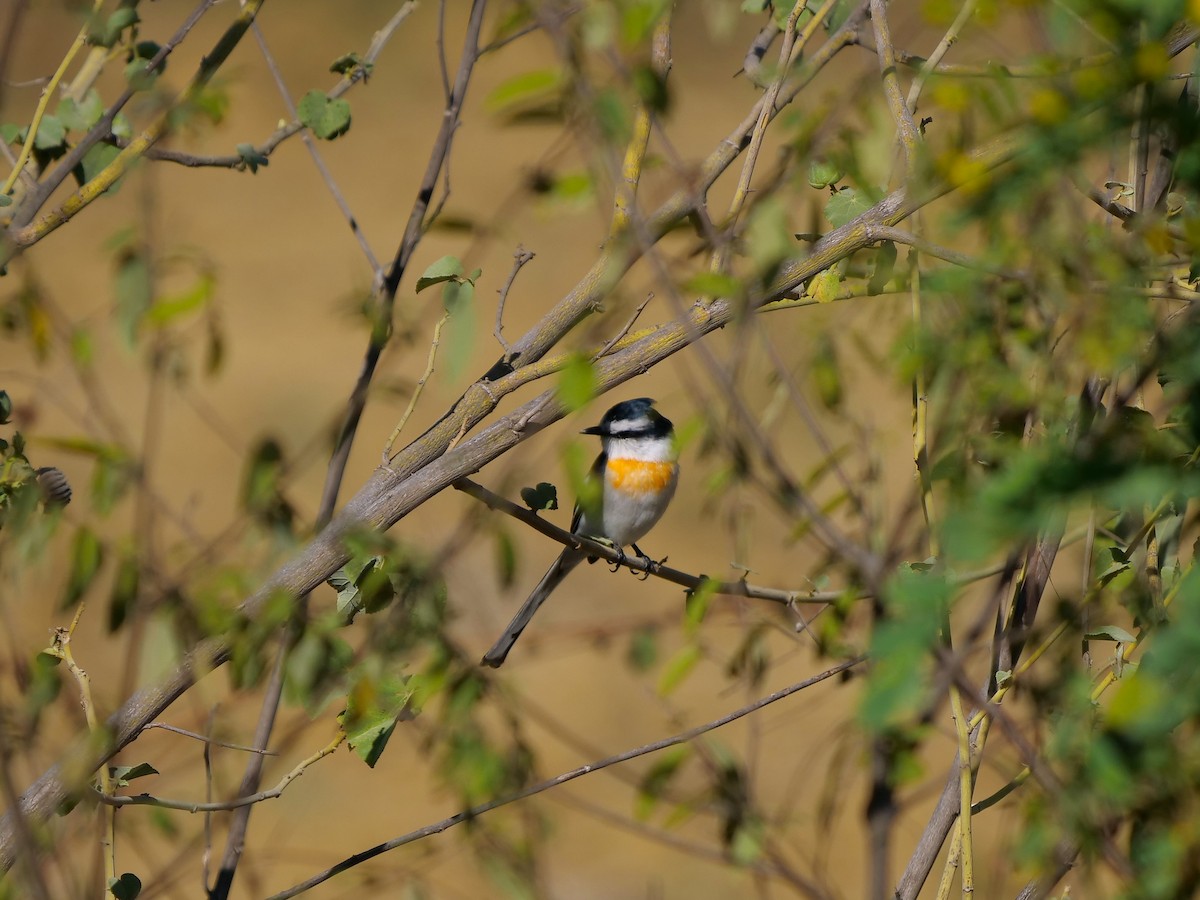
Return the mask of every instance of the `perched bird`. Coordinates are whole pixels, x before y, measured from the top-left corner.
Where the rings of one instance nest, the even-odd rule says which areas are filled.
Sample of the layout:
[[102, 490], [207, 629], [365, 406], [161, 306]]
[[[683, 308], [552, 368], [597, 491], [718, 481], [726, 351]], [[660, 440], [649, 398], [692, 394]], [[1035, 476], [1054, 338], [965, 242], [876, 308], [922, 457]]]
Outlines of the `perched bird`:
[[[571, 526], [573, 533], [611, 543], [617, 550], [630, 545], [641, 558], [648, 558], [635, 544], [660, 520], [675, 491], [678, 474], [677, 454], [672, 423], [655, 409], [650, 398], [639, 398], [618, 403], [606, 412], [599, 424], [582, 432], [600, 436], [603, 447], [589, 474], [599, 486], [597, 502], [591, 505], [577, 504]], [[587, 558], [587, 552], [568, 547], [560, 555], [534, 589], [505, 631], [480, 662], [494, 668], [502, 665], [513, 645], [538, 609], [572, 569]]]

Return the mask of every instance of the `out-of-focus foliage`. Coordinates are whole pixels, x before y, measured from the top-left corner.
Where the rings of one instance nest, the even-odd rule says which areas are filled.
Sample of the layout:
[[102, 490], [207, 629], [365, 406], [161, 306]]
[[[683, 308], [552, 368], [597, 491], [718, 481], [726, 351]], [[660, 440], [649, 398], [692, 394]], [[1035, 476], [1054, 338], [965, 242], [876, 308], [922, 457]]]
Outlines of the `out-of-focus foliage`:
[[[926, 813], [968, 742], [977, 774], [965, 793], [975, 848], [954, 858], [965, 895], [1008, 895], [1027, 880], [1052, 890], [1070, 862], [1072, 891], [1135, 898], [1182, 898], [1200, 891], [1200, 590], [1195, 570], [1200, 444], [1200, 7], [1182, 0], [975, 0], [886, 5], [890, 33], [858, 3], [607, 0], [492, 3], [472, 60], [484, 87], [442, 141], [466, 128], [497, 195], [461, 196], [446, 168], [378, 230], [406, 234], [392, 268], [373, 267], [356, 299], [369, 374], [391, 340], [406, 377], [347, 386], [348, 409], [318, 408], [299, 390], [286, 436], [257, 421], [230, 427], [203, 390], [232, 376], [227, 356], [286, 336], [286, 314], [253, 334], [228, 330], [234, 304], [254, 305], [261, 287], [232, 283], [211, 249], [155, 211], [155, 167], [182, 162], [259, 188], [287, 167], [267, 165], [291, 134], [369, 169], [373, 191], [393, 182], [391, 147], [361, 146], [373, 123], [341, 95], [378, 86], [389, 63], [374, 47], [306, 63], [293, 122], [262, 121], [253, 135], [225, 127], [261, 76], [217, 66], [247, 32], [235, 18], [189, 73], [134, 1], [93, 11], [41, 106], [5, 108], [6, 179], [0, 335], [29, 371], [2, 366], [0, 400], [0, 577], [24, 595], [0, 605], [11, 623], [33, 602], [54, 610], [54, 643], [4, 646], [0, 763], [10, 777], [43, 768], [58, 727], [117, 708], [128, 692], [215, 636], [229, 645], [220, 691], [248, 719], [277, 686], [289, 723], [282, 786], [347, 747], [381, 779], [407, 737], [404, 780], [378, 788], [392, 809], [427, 782], [458, 811], [503, 800], [548, 774], [537, 728], [589, 758], [646, 742], [641, 715], [660, 712], [659, 731], [675, 731], [865, 654], [835, 706], [801, 748], [773, 737], [781, 722], [756, 709], [746, 741], [703, 735], [624, 769], [606, 816], [724, 867], [716, 897], [759, 883], [821, 897], [893, 885], [897, 855], [924, 881], [917, 840], [894, 821], [910, 805]], [[517, 381], [588, 417], [612, 371], [657, 340], [684, 345], [672, 407], [686, 466], [679, 507], [694, 515], [672, 555], [707, 577], [681, 601], [659, 580], [635, 588], [674, 601], [633, 618], [594, 608], [573, 632], [536, 621], [519, 653], [551, 668], [571, 651], [585, 677], [570, 683], [572, 715], [617, 718], [622, 746], [579, 738], [540, 708], [539, 681], [476, 666], [492, 589], [533, 583], [510, 523], [479, 509], [453, 523], [419, 505], [393, 538], [334, 519], [343, 556], [296, 598], [270, 579], [326, 519], [305, 470], [353, 435], [367, 401], [438, 426], [426, 388], [467, 389], [445, 416]], [[481, 878], [510, 897], [565, 892], [546, 871], [561, 808], [465, 817]], [[522, 280], [473, 263], [521, 226], [524, 207], [553, 222], [561, 247], [594, 249], [597, 258], [522, 295]], [[109, 895], [126, 898], [200, 864], [201, 822], [132, 807], [109, 819], [119, 853], [150, 824], [179, 854], [163, 871], [105, 875]], [[195, 523], [187, 468], [159, 451], [165, 429], [211, 431], [227, 453], [221, 527]], [[227, 728], [244, 717], [197, 702], [190, 729], [209, 749], [174, 765], [192, 792], [236, 797]], [[79, 215], [104, 221], [108, 265], [84, 300], [56, 296], [47, 273], [73, 264], [47, 236]], [[561, 492], [593, 507], [592, 447], [562, 437], [560, 485], [542, 470], [507, 486], [534, 513], [555, 516]], [[97, 835], [66, 827], [35, 832], [52, 850], [11, 877], [79, 885]], [[438, 59], [405, 90], [453, 94], [460, 11], [450, 2], [418, 26]], [[157, 759], [70, 775], [73, 801], [170, 768]], [[698, 69], [741, 74], [736, 109], [711, 104]], [[512, 165], [493, 148], [533, 133], [541, 154]], [[79, 500], [42, 467], [43, 454], [67, 469]], [[734, 618], [718, 579], [749, 595]], [[265, 583], [269, 599], [251, 616], [241, 602]], [[49, 404], [69, 426], [42, 427], [37, 410]], [[617, 607], [634, 582], [602, 581]], [[558, 298], [597, 296], [571, 318]], [[707, 318], [728, 311], [720, 336], [702, 337]], [[410, 118], [393, 90], [405, 130], [442, 127]], [[362, 850], [322, 835], [335, 858]], [[270, 240], [227, 226], [269, 256]], [[404, 271], [421, 239], [437, 247]], [[930, 824], [936, 847], [955, 823]], [[191, 152], [215, 137], [225, 154]], [[322, 196], [303, 215], [329, 214]]]

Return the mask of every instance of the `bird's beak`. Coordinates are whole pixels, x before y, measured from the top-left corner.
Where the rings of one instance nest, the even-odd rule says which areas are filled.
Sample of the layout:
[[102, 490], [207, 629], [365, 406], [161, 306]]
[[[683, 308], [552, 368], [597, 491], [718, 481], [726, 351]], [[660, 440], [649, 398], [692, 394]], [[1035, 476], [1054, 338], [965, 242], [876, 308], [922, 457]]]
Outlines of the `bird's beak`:
[[600, 426], [594, 426], [582, 430], [580, 433], [584, 435], [593, 435], [602, 436], [604, 433]]

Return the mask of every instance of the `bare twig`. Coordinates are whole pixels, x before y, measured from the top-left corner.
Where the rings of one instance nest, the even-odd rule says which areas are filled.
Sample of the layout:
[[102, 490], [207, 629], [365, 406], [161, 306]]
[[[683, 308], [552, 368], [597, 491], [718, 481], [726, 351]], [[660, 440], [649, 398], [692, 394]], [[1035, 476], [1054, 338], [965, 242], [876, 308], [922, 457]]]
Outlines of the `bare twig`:
[[506, 280], [498, 292], [499, 294], [493, 334], [503, 349], [506, 356], [511, 353], [511, 346], [503, 336], [503, 312], [508, 295], [515, 280], [522, 267], [533, 259], [535, 254], [519, 245], [514, 254], [514, 263]]
[[334, 876], [381, 854], [472, 820], [488, 812], [546, 791], [584, 776], [694, 739], [753, 713], [769, 705], [853, 668], [864, 661], [865, 657], [857, 657], [836, 665], [815, 676], [771, 694], [713, 721], [677, 734], [585, 765], [529, 786], [504, 797], [477, 805], [440, 821], [384, 842], [348, 858], [298, 884], [271, 896], [268, 900], [285, 900], [305, 892]]
[[175, 726], [163, 723], [154, 722], [147, 725], [145, 729], [159, 728], [203, 742], [209, 745], [240, 751], [274, 756], [279, 754], [275, 751], [223, 741]]
[[147, 793], [132, 795], [113, 795], [95, 792], [98, 800], [104, 805], [116, 808], [139, 805], [152, 806], [195, 813], [202, 812], [208, 813], [222, 811], [229, 811], [247, 807], [281, 796], [286, 789], [312, 765], [336, 751], [346, 740], [346, 734], [340, 730], [328, 744], [299, 763], [272, 788], [247, 796], [240, 796], [230, 801], [208, 802], [185, 801], [158, 797]]
[[416, 384], [404, 413], [386, 441], [382, 456], [382, 464], [387, 465], [390, 460], [392, 449], [407, 422], [413, 413], [429, 377], [433, 374], [442, 331], [444, 327], [450, 318], [450, 313], [446, 312], [439, 319], [435, 325], [430, 345], [425, 369]]
[[[319, 152], [309, 129], [302, 129], [300, 133], [301, 139], [309, 153], [323, 181], [345, 219], [361, 248], [373, 273], [373, 284], [378, 284], [382, 277], [382, 270], [360, 225]], [[266, 64], [276, 84], [291, 120], [299, 120], [298, 112], [279, 68], [267, 45], [265, 37], [256, 20], [252, 26], [252, 30]]]
[[959, 12], [930, 56], [924, 61], [912, 83], [906, 99], [906, 105], [911, 112], [915, 113], [920, 95], [929, 77], [939, 66], [942, 60], [951, 48], [959, 39], [960, 33], [974, 13], [978, 0], [964, 0]]

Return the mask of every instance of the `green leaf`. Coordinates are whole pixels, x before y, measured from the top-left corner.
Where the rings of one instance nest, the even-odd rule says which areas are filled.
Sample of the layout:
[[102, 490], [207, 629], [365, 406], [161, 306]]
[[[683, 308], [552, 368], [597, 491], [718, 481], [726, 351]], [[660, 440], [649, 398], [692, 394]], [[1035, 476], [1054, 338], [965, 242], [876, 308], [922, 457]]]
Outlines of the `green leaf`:
[[743, 286], [741, 281], [733, 276], [726, 274], [711, 272], [703, 272], [694, 276], [685, 283], [684, 287], [688, 292], [711, 297], [734, 298], [740, 297], [743, 292]]
[[890, 580], [883, 591], [888, 613], [877, 623], [871, 637], [870, 654], [875, 663], [867, 676], [867, 685], [860, 700], [859, 719], [870, 731], [881, 733], [900, 726], [919, 708], [925, 693], [931, 658], [930, 650], [937, 641], [943, 616], [953, 590], [943, 570], [923, 571], [902, 567]]
[[23, 691], [26, 712], [35, 726], [41, 714], [58, 696], [61, 691], [63, 681], [60, 670], [62, 659], [47, 652], [39, 652], [35, 656], [29, 672], [29, 680]]
[[894, 268], [897, 257], [897, 249], [894, 242], [885, 241], [880, 246], [876, 254], [875, 265], [871, 276], [869, 280], [867, 290], [869, 295], [876, 295], [881, 293], [886, 287], [894, 272]]
[[558, 509], [557, 491], [555, 485], [547, 482], [539, 482], [535, 487], [523, 487], [520, 491], [521, 498], [528, 508], [534, 511], [549, 510], [554, 510]]
[[351, 125], [351, 110], [348, 102], [342, 98], [331, 100], [323, 91], [311, 90], [301, 100], [297, 106], [297, 111], [300, 122], [311, 130], [319, 139], [332, 140], [346, 133]]
[[[92, 146], [82, 158], [79, 165], [73, 173], [80, 186], [86, 184], [91, 181], [117, 157], [121, 151], [116, 145], [101, 142]], [[116, 192], [123, 180], [123, 176], [107, 189], [106, 194], [112, 194]]]
[[835, 265], [818, 273], [811, 278], [806, 286], [805, 295], [821, 304], [833, 302], [837, 298], [841, 279], [839, 270]]
[[842, 383], [835, 345], [826, 332], [821, 332], [816, 339], [812, 364], [812, 377], [819, 398], [826, 409], [835, 410], [839, 407], [842, 399]]
[[80, 599], [89, 587], [99, 570], [103, 561], [104, 553], [103, 548], [96, 534], [84, 525], [75, 534], [72, 545], [70, 570], [61, 608], [66, 609], [74, 606]]
[[682, 766], [692, 755], [692, 747], [688, 744], [680, 744], [665, 751], [658, 755], [639, 783], [634, 815], [640, 821], [646, 820], [669, 787]]
[[491, 113], [505, 116], [537, 106], [544, 106], [550, 103], [558, 104], [566, 80], [561, 69], [554, 68], [522, 73], [506, 80], [488, 94], [484, 101], [484, 109]]
[[25, 129], [14, 123], [4, 123], [0, 125], [0, 137], [7, 144], [19, 143], [22, 139], [21, 135], [24, 133]]
[[658, 661], [658, 650], [657, 629], [648, 626], [637, 629], [631, 636], [627, 656], [628, 661], [635, 671], [646, 672]]
[[1106, 640], [1123, 643], [1135, 643], [1137, 638], [1129, 632], [1115, 625], [1105, 625], [1092, 628], [1085, 633], [1085, 638], [1092, 640]]
[[11, 195], [4, 194], [0, 194], [0, 208], [8, 207], [12, 205], [14, 201]]
[[705, 617], [713, 599], [716, 595], [717, 582], [706, 577], [697, 588], [687, 593], [685, 604], [685, 629], [689, 635], [694, 635]]
[[382, 610], [392, 603], [401, 591], [402, 583], [388, 558], [382, 554], [358, 555], [326, 580], [338, 592], [336, 609], [348, 623], [360, 612], [371, 614]]
[[159, 74], [157, 70], [150, 70], [147, 60], [135, 57], [124, 67], [124, 74], [129, 87], [134, 91], [148, 91], [154, 86]]
[[99, 95], [95, 89], [90, 89], [81, 102], [77, 102], [71, 97], [66, 97], [61, 100], [56, 110], [56, 116], [64, 125], [68, 129], [76, 131], [85, 132], [98, 122], [103, 114], [103, 104]]
[[640, 65], [634, 70], [632, 81], [639, 99], [645, 107], [656, 113], [661, 114], [669, 110], [671, 99], [667, 83], [663, 75], [648, 65]]
[[256, 173], [259, 167], [265, 167], [269, 165], [269, 158], [257, 151], [253, 144], [247, 143], [239, 143], [236, 148], [236, 152], [253, 174]]
[[515, 581], [517, 565], [517, 554], [515, 544], [507, 531], [498, 528], [495, 532], [496, 543], [495, 548], [496, 561], [501, 586], [505, 588], [511, 587]]
[[330, 66], [330, 71], [337, 74], [350, 75], [356, 70], [361, 69], [364, 76], [369, 76], [375, 66], [373, 62], [364, 62], [361, 56], [355, 52], [349, 52], [337, 58]]
[[368, 766], [374, 767], [387, 745], [396, 723], [412, 693], [405, 681], [392, 677], [375, 678], [359, 677], [347, 698], [347, 708], [340, 718], [346, 732], [348, 744]]
[[614, 88], [606, 88], [596, 93], [593, 100], [593, 114], [603, 136], [610, 142], [623, 145], [627, 143], [632, 133], [632, 115], [628, 105], [620, 93]]
[[810, 164], [808, 182], [810, 186], [816, 189], [822, 189], [835, 185], [845, 174], [837, 165], [824, 161], [815, 161]]
[[788, 257], [795, 249], [784, 206], [777, 198], [772, 197], [757, 204], [752, 211], [747, 225], [745, 241], [747, 253], [754, 266], [756, 273], [767, 278], [782, 261]]
[[[161, 50], [162, 46], [156, 42], [151, 40], [143, 40], [137, 42], [134, 46], [133, 51], [135, 57], [147, 60], [152, 60]], [[165, 58], [156, 71], [161, 73], [166, 67], [167, 61]]]
[[152, 287], [149, 266], [143, 255], [128, 249], [119, 256], [114, 285], [116, 300], [115, 312], [119, 332], [128, 348], [134, 348], [138, 329], [152, 301]]
[[115, 137], [127, 140], [132, 139], [133, 131], [132, 125], [128, 118], [122, 113], [118, 113], [114, 118], [112, 128], [112, 132]]
[[453, 280], [461, 277], [463, 269], [461, 261], [456, 257], [447, 255], [431, 264], [417, 281], [416, 286], [416, 292], [419, 293], [431, 286]]
[[132, 766], [109, 766], [109, 774], [115, 787], [127, 787], [132, 780], [142, 777], [159, 774], [158, 770], [148, 763], [143, 762]]
[[854, 187], [846, 187], [839, 190], [830, 197], [826, 204], [824, 212], [826, 218], [835, 227], [841, 227], [867, 211], [871, 205], [867, 197]]
[[125, 553], [119, 562], [109, 602], [108, 617], [108, 629], [110, 633], [118, 631], [125, 622], [137, 599], [140, 579], [140, 567], [135, 553]]
[[268, 437], [259, 441], [249, 456], [242, 484], [241, 501], [244, 509], [261, 526], [274, 529], [290, 530], [295, 512], [282, 493], [281, 477], [285, 464], [284, 449], [277, 440]]
[[120, 7], [109, 15], [106, 24], [106, 32], [113, 35], [118, 35], [122, 31], [139, 23], [140, 17], [134, 5]]
[[142, 890], [142, 883], [136, 875], [127, 872], [117, 877], [110, 878], [107, 885], [109, 894], [116, 900], [136, 900]]
[[460, 278], [447, 281], [443, 287], [442, 295], [444, 308], [449, 317], [442, 336], [446, 347], [446, 371], [451, 379], [459, 377], [472, 358], [475, 344], [476, 322], [474, 297], [475, 291], [474, 284], [469, 280]]
[[752, 818], [742, 823], [735, 830], [729, 843], [729, 852], [732, 859], [737, 865], [748, 866], [756, 862], [762, 857], [764, 851], [765, 831], [760, 820]]
[[451, 279], [446, 282], [442, 292], [443, 304], [446, 312], [452, 316], [468, 314], [474, 299], [474, 283], [467, 279]]
[[159, 299], [150, 309], [145, 318], [147, 323], [156, 327], [163, 327], [188, 314], [204, 308], [211, 302], [215, 289], [215, 279], [211, 273], [206, 272], [201, 274], [190, 288], [176, 295]]
[[657, 690], [660, 695], [666, 696], [673, 692], [687, 677], [692, 671], [701, 658], [700, 648], [693, 644], [688, 644], [675, 653], [666, 664], [658, 680]]
[[590, 356], [575, 352], [570, 355], [560, 374], [556, 389], [559, 398], [569, 413], [580, 410], [595, 396], [596, 386], [594, 367]]
[[58, 148], [64, 145], [66, 137], [66, 128], [60, 119], [52, 115], [45, 115], [41, 120], [34, 143], [35, 147], [40, 150], [49, 150]]

